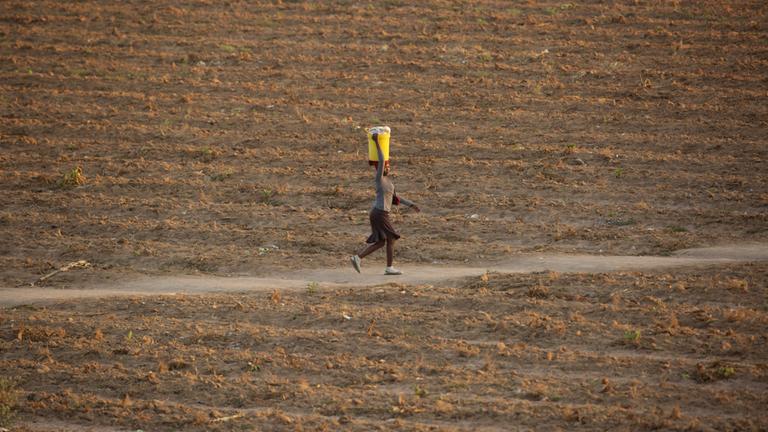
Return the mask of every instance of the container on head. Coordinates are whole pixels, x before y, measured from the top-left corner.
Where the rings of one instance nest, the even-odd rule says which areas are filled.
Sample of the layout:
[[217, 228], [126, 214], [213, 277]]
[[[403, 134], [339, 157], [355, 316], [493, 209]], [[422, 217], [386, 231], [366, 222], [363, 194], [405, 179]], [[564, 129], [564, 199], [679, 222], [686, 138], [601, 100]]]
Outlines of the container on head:
[[372, 165], [376, 165], [379, 159], [376, 147], [376, 141], [378, 141], [379, 146], [380, 146], [386, 163], [389, 163], [389, 146], [391, 129], [387, 126], [378, 126], [367, 129], [368, 142], [369, 164]]

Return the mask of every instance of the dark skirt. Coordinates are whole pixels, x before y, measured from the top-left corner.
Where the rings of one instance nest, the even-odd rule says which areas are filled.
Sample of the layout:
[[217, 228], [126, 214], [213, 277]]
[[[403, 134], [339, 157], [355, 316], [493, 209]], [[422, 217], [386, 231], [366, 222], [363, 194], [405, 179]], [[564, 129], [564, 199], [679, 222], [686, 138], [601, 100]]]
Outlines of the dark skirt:
[[396, 240], [400, 238], [400, 236], [393, 227], [389, 219], [389, 213], [374, 207], [369, 215], [372, 233], [365, 242], [369, 244], [375, 243], [391, 238]]

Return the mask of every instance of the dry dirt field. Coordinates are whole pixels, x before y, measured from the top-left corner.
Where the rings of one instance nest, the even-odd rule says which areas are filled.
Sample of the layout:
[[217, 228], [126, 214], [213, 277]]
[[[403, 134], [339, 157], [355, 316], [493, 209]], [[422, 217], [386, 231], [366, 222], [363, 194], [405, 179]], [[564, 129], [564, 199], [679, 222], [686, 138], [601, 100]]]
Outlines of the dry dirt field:
[[[373, 199], [372, 170], [367, 166], [364, 128], [382, 123], [392, 127], [393, 170], [399, 193], [421, 204], [423, 213], [396, 212], [392, 218], [403, 236], [397, 251], [398, 264], [481, 265], [531, 251], [662, 256], [687, 247], [768, 241], [768, 5], [762, 1], [277, 1], [1, 1], [0, 9], [0, 286], [20, 289], [66, 263], [85, 259], [91, 266], [51, 277], [45, 285], [65, 289], [139, 276], [184, 274], [266, 276], [280, 271], [340, 267], [368, 234], [367, 212]], [[20, 392], [19, 418], [150, 430], [485, 429], [766, 429], [767, 265], [755, 263], [642, 273], [493, 275], [426, 286], [392, 284], [354, 289], [83, 301], [0, 310], [0, 375], [14, 380]], [[384, 268], [380, 253], [364, 263]]]
[[0, 323], [0, 369], [19, 380], [22, 391], [19, 417], [28, 420], [20, 431], [54, 430], [55, 420], [116, 430], [187, 431], [314, 430], [463, 430], [623, 430], [740, 431], [768, 429], [768, 342], [767, 263], [661, 272], [581, 274], [491, 274], [429, 286], [386, 285], [305, 292], [127, 298], [71, 302], [6, 310]]

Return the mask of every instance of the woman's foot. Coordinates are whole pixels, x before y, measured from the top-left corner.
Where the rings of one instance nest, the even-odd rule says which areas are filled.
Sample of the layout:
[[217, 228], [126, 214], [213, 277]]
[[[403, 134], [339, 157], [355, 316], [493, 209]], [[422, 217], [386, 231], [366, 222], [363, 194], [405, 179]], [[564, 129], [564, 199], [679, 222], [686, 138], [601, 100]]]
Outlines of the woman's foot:
[[386, 275], [400, 275], [404, 274], [399, 270], [391, 266], [387, 266], [384, 273]]
[[357, 255], [355, 255], [351, 257], [350, 260], [355, 270], [359, 273], [361, 272], [360, 268], [361, 260], [359, 256]]

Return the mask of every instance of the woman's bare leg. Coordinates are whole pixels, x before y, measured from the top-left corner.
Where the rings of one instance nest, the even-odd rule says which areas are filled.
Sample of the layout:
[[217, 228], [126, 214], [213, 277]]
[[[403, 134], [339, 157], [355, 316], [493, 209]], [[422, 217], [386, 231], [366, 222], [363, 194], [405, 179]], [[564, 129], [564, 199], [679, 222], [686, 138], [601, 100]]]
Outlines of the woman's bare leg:
[[387, 246], [386, 250], [387, 260], [387, 267], [391, 267], [393, 263], [394, 251], [394, 245], [396, 240], [392, 237], [388, 237], [386, 241], [386, 246]]
[[360, 253], [359, 251], [358, 257], [361, 259], [365, 257], [375, 251], [379, 249], [385, 245], [385, 241], [383, 240], [378, 242], [367, 245]]

